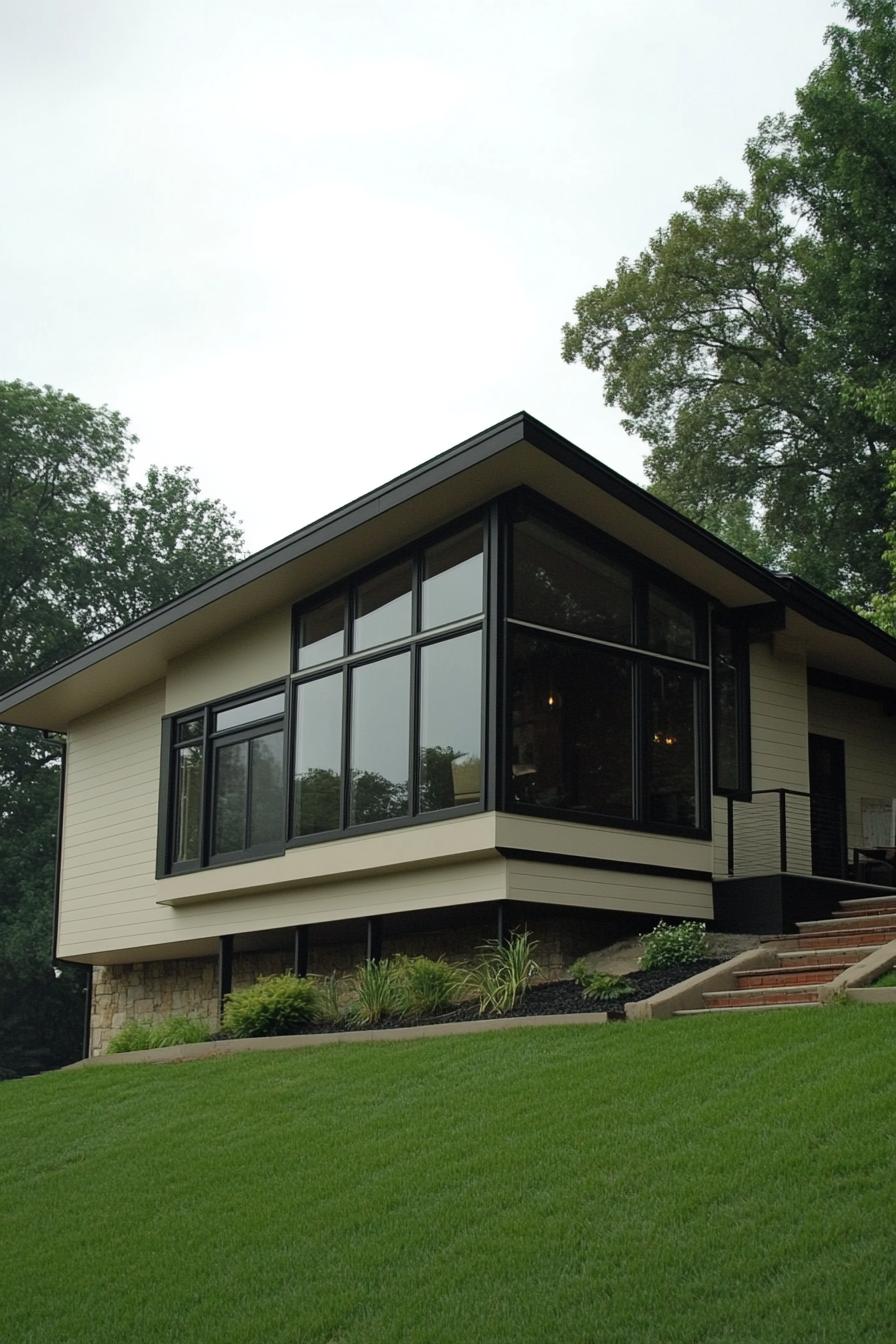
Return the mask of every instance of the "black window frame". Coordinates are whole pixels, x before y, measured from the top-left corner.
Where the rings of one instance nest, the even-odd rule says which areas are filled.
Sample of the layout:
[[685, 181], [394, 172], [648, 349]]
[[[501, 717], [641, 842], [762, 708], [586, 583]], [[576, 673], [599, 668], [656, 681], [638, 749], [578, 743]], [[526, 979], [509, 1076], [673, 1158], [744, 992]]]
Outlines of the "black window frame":
[[[493, 540], [496, 534], [494, 504], [467, 513], [327, 587], [294, 604], [292, 612], [290, 692], [288, 702], [286, 849], [477, 814], [490, 809], [489, 767], [490, 759], [489, 726], [490, 608], [496, 558]], [[429, 812], [419, 808], [420, 663], [423, 649], [475, 632], [481, 632], [480, 800]], [[351, 717], [352, 679], [356, 670], [404, 653], [410, 654], [408, 807], [400, 816], [350, 825], [351, 789]], [[342, 676], [342, 728], [339, 827], [327, 831], [303, 835], [294, 834], [294, 775], [297, 687], [335, 673]], [[424, 557], [428, 549], [476, 525], [482, 528], [482, 588], [479, 612], [426, 629], [422, 628], [422, 597]], [[411, 566], [411, 634], [355, 652], [353, 645], [357, 589], [367, 581], [407, 561]], [[304, 611], [341, 596], [345, 618], [343, 652], [339, 657], [299, 670], [299, 625]]]
[[[710, 710], [712, 741], [712, 775], [714, 796], [732, 799], [736, 801], [750, 801], [752, 797], [752, 744], [751, 721], [750, 644], [747, 629], [735, 610], [714, 605], [710, 617], [711, 642], [710, 657], [711, 692]], [[717, 624], [731, 631], [736, 677], [736, 726], [738, 769], [738, 782], [736, 788], [724, 787], [718, 783], [718, 756], [719, 738], [714, 681], [715, 675], [715, 644], [714, 631]]]
[[[705, 593], [595, 526], [524, 486], [506, 495], [502, 516], [503, 583], [496, 622], [500, 621], [502, 681], [499, 713], [504, 732], [497, 792], [499, 810], [515, 814], [645, 833], [703, 840], [712, 839], [710, 736], [710, 600]], [[633, 665], [632, 714], [632, 740], [633, 818], [629, 818], [518, 803], [510, 797], [512, 738], [509, 641], [512, 628], [544, 633], [562, 640], [588, 643], [629, 656]], [[628, 568], [632, 577], [632, 644], [627, 645], [554, 627], [544, 627], [513, 615], [513, 524], [524, 516], [534, 516], [574, 538], [589, 549]], [[647, 769], [650, 667], [657, 664], [683, 667], [695, 673], [695, 727], [696, 737], [695, 784], [696, 826], [680, 826], [647, 819]], [[695, 659], [688, 659], [655, 652], [648, 647], [648, 589], [652, 585], [691, 608], [695, 619]]]
[[[159, 829], [159, 843], [157, 853], [157, 877], [177, 876], [223, 866], [256, 861], [283, 853], [283, 827], [277, 841], [216, 855], [212, 852], [213, 806], [217, 756], [220, 746], [267, 735], [280, 730], [283, 737], [283, 768], [285, 785], [287, 762], [289, 679], [278, 679], [214, 701], [178, 711], [162, 719], [162, 756], [160, 782], [160, 816], [163, 822]], [[174, 859], [177, 768], [175, 763], [178, 752], [188, 745], [201, 745], [203, 750], [202, 780], [200, 794], [199, 852], [198, 858], [179, 862]], [[277, 693], [284, 694], [284, 708], [282, 712], [227, 729], [215, 730], [215, 715], [224, 710], [266, 698]], [[182, 722], [202, 718], [202, 734], [184, 742], [177, 742], [177, 727]], [[251, 809], [251, 778], [246, 799], [246, 832]]]

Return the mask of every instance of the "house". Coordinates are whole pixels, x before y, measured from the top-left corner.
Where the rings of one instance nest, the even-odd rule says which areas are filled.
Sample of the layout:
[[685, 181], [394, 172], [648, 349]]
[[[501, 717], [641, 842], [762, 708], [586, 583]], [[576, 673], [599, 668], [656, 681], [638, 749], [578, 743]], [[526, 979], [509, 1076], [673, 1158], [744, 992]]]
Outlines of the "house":
[[214, 1013], [220, 995], [265, 969], [324, 970], [397, 948], [458, 951], [524, 918], [562, 955], [562, 930], [633, 916], [715, 920], [721, 928], [775, 932], [830, 908], [849, 882], [894, 883], [886, 809], [896, 794], [896, 641], [803, 581], [761, 568], [526, 414], [516, 415], [279, 542], [0, 697], [0, 720], [66, 734], [55, 937], [57, 957], [93, 966], [93, 1049], [126, 1018], [175, 1010]]

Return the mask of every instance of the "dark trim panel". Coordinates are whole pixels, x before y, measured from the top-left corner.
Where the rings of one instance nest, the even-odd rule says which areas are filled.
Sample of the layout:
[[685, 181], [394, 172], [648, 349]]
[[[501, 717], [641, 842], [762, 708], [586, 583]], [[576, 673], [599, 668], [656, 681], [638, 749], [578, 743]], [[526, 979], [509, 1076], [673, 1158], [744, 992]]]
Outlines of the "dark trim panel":
[[808, 667], [807, 672], [807, 682], [810, 687], [837, 692], [859, 698], [868, 699], [880, 703], [888, 714], [896, 714], [896, 693], [893, 689], [819, 669]]
[[712, 882], [712, 873], [708, 870], [684, 869], [670, 866], [577, 856], [565, 853], [561, 854], [547, 851], [499, 847], [497, 852], [505, 858], [548, 863], [560, 866], [570, 866], [617, 872], [623, 872], [649, 876], [659, 876], [685, 880]]

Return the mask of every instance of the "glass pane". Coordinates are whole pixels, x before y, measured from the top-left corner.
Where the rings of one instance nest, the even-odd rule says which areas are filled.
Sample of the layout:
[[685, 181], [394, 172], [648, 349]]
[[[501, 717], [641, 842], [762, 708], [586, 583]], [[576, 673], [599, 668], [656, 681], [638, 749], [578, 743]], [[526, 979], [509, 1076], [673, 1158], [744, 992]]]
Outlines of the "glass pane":
[[481, 794], [481, 725], [482, 707], [481, 684], [481, 631], [468, 634], [421, 649], [420, 680], [420, 759], [419, 806], [421, 811], [431, 811], [478, 802]]
[[647, 757], [647, 816], [650, 821], [688, 827], [697, 826], [697, 782], [696, 681], [692, 673], [679, 669], [655, 666], [650, 668]]
[[411, 633], [411, 565], [409, 560], [359, 585], [357, 591], [353, 638], [353, 647], [355, 651], [373, 647], [402, 637]]
[[344, 650], [345, 597], [340, 595], [305, 611], [300, 617], [298, 664], [300, 670], [343, 656]]
[[203, 757], [203, 746], [197, 743], [183, 748], [176, 753], [176, 767], [173, 863], [178, 863], [199, 860], [200, 818]]
[[283, 838], [283, 732], [279, 731], [251, 739], [250, 747], [251, 789], [250, 794], [249, 847], [278, 845]]
[[555, 528], [535, 519], [527, 519], [515, 525], [513, 535], [513, 615], [536, 624], [576, 632], [612, 642], [630, 644], [632, 640], [632, 580], [626, 568], [599, 554]]
[[630, 819], [633, 808], [632, 767], [632, 668], [630, 659], [584, 643], [533, 635], [518, 629], [513, 632], [511, 647], [512, 747], [510, 792], [514, 801], [531, 806]]
[[176, 733], [176, 741], [180, 742], [187, 741], [201, 737], [203, 732], [203, 720], [201, 716], [181, 721], [177, 724]]
[[352, 673], [351, 719], [351, 787], [350, 824], [355, 825], [407, 814], [408, 807], [409, 719], [410, 697], [410, 654], [406, 652], [356, 669]]
[[694, 611], [691, 606], [650, 585], [648, 592], [648, 647], [653, 651], [692, 660], [696, 657], [696, 623]]
[[343, 675], [339, 673], [298, 686], [297, 691], [297, 714], [294, 773], [293, 834], [308, 835], [337, 829], [340, 824], [340, 797], [342, 782], [342, 721]]
[[215, 792], [213, 816], [212, 851], [217, 854], [243, 850], [245, 846], [245, 830], [248, 772], [248, 741], [218, 747], [215, 760]]
[[482, 527], [478, 524], [429, 548], [424, 554], [422, 594], [422, 629], [429, 629], [481, 613], [483, 600], [483, 548]]
[[713, 623], [713, 718], [715, 770], [715, 785], [717, 789], [735, 790], [740, 787], [738, 669], [733, 630], [721, 624]]
[[258, 699], [220, 711], [215, 716], [215, 731], [233, 728], [284, 713], [285, 695], [281, 692], [262, 699]]

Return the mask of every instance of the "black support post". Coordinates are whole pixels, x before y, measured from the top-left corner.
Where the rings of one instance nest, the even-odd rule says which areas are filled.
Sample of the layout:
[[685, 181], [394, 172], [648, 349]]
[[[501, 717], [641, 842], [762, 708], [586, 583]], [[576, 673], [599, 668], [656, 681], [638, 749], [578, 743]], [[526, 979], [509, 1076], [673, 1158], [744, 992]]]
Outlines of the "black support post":
[[82, 1046], [82, 1059], [90, 1058], [93, 978], [93, 965], [88, 965], [84, 990], [85, 997]]
[[504, 900], [497, 901], [496, 924], [496, 937], [499, 945], [505, 945], [508, 939], [507, 918], [507, 904]]
[[779, 833], [780, 855], [780, 868], [781, 872], [787, 873], [787, 822], [786, 799], [786, 791], [782, 788], [779, 792]]
[[218, 974], [219, 1019], [226, 995], [230, 993], [232, 985], [233, 935], [222, 935], [219, 939]]
[[367, 921], [367, 949], [366, 956], [368, 961], [377, 962], [382, 958], [382, 916], [370, 916]]
[[300, 978], [307, 976], [309, 964], [309, 926], [297, 926], [294, 931], [294, 948], [293, 971], [295, 976]]

